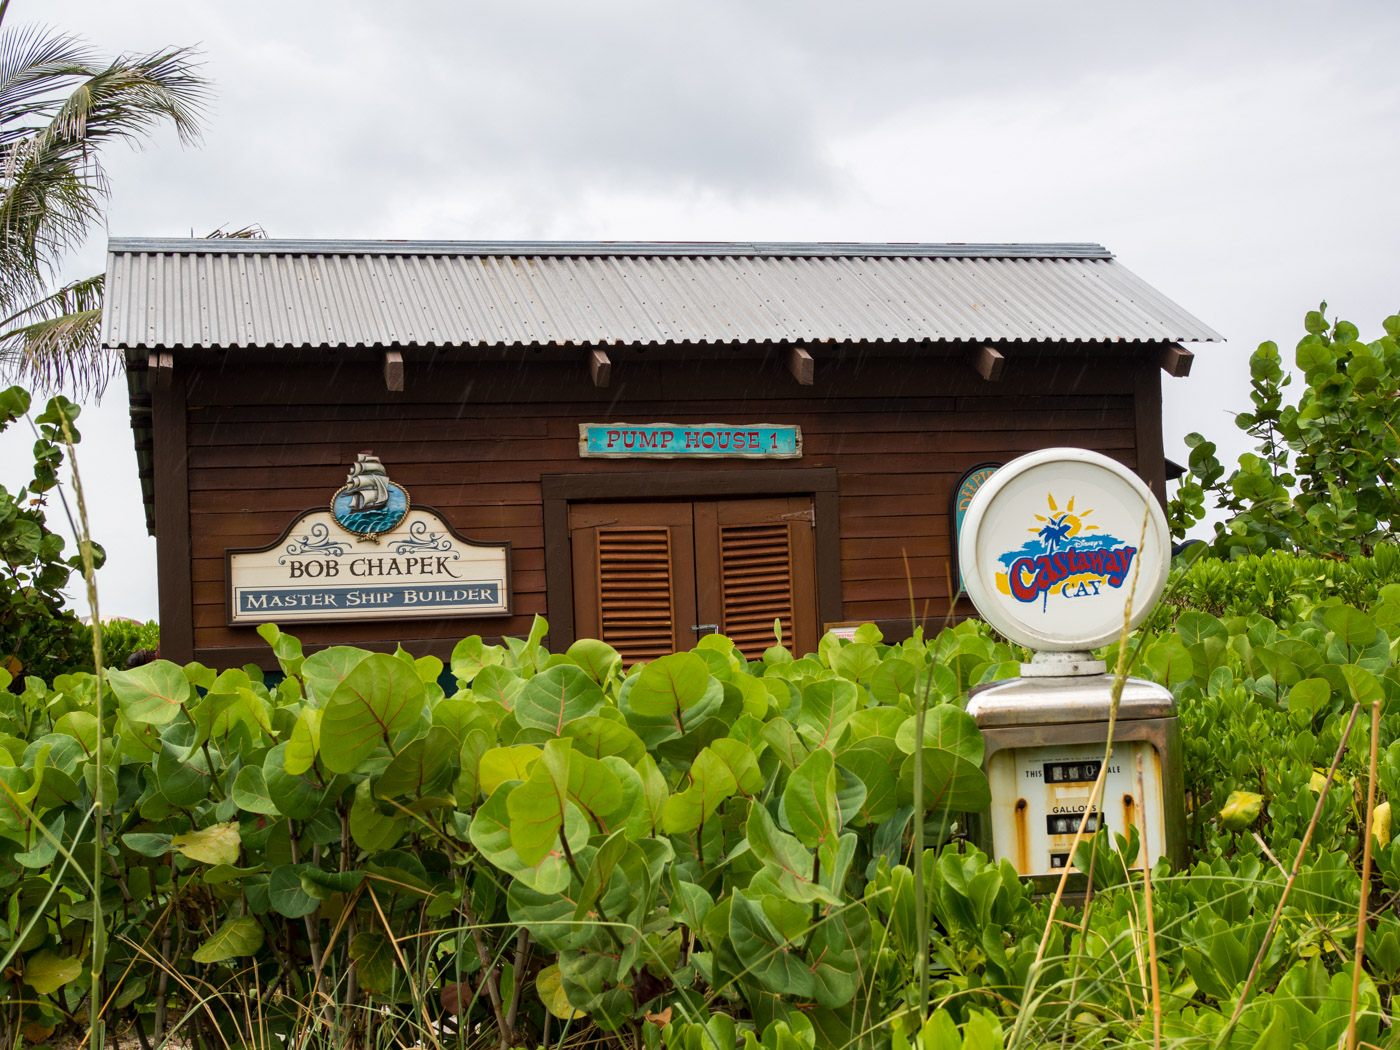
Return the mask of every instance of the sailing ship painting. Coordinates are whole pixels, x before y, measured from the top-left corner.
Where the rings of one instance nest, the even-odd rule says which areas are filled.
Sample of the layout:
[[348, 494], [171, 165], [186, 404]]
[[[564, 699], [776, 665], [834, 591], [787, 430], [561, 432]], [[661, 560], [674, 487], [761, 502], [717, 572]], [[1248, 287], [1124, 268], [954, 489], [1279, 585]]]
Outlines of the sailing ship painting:
[[409, 499], [406, 490], [390, 480], [380, 459], [370, 450], [358, 454], [345, 483], [332, 500], [332, 513], [337, 523], [350, 532], [371, 539], [391, 530], [400, 523], [408, 511]]

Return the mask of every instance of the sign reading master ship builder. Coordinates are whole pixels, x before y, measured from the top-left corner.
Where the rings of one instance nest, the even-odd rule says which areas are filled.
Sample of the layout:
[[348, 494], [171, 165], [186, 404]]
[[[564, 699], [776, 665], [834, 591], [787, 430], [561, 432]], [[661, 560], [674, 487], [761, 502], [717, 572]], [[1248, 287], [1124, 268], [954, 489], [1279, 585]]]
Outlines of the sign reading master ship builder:
[[412, 506], [408, 492], [390, 479], [378, 458], [369, 452], [358, 454], [343, 487], [333, 495], [329, 508], [305, 511], [268, 547], [226, 551], [229, 624], [497, 616], [510, 614], [509, 573], [510, 543], [482, 543], [462, 538], [434, 509]]
[[793, 459], [802, 457], [802, 429], [795, 425], [756, 424], [582, 423], [579, 427], [579, 453], [581, 458], [740, 458]]

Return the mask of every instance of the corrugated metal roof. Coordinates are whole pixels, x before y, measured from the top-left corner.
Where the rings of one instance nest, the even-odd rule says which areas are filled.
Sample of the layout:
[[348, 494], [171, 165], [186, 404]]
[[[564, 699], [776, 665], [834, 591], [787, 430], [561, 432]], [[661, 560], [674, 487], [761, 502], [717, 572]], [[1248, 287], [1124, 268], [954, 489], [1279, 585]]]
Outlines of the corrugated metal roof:
[[1084, 342], [1174, 342], [1219, 340], [1218, 335], [1135, 276], [1098, 244], [960, 245], [417, 242], [113, 239], [110, 244], [103, 322], [103, 344], [112, 348], [553, 345], [975, 341]]

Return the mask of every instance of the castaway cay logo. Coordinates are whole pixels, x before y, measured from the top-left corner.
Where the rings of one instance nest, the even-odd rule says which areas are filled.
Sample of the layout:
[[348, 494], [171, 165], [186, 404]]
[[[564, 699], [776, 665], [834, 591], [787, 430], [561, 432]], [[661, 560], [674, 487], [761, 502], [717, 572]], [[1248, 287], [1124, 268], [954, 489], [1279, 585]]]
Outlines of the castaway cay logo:
[[1086, 521], [1094, 510], [1076, 511], [1073, 496], [1061, 511], [1053, 494], [1047, 494], [1048, 516], [1034, 515], [1039, 525], [1029, 528], [1034, 537], [1015, 550], [1004, 553], [997, 559], [1003, 569], [996, 574], [998, 590], [1024, 603], [1040, 601], [1044, 610], [1051, 595], [1072, 599], [1091, 598], [1105, 592], [1104, 587], [1121, 588], [1138, 550]]

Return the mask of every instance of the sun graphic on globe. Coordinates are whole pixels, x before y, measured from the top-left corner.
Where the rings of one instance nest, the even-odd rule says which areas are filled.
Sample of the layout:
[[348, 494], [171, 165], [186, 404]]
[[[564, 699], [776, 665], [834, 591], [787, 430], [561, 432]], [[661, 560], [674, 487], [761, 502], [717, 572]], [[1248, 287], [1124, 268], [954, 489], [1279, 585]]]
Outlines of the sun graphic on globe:
[[1085, 523], [1084, 519], [1095, 512], [1091, 509], [1075, 511], [1075, 497], [1071, 496], [1063, 510], [1060, 509], [1053, 494], [1047, 494], [1047, 500], [1050, 516], [1034, 515], [1041, 526], [1028, 528], [1028, 532], [1036, 534], [1044, 542], [1048, 552], [1052, 552], [1066, 545], [1069, 540], [1080, 533], [1099, 529], [1097, 525]]

